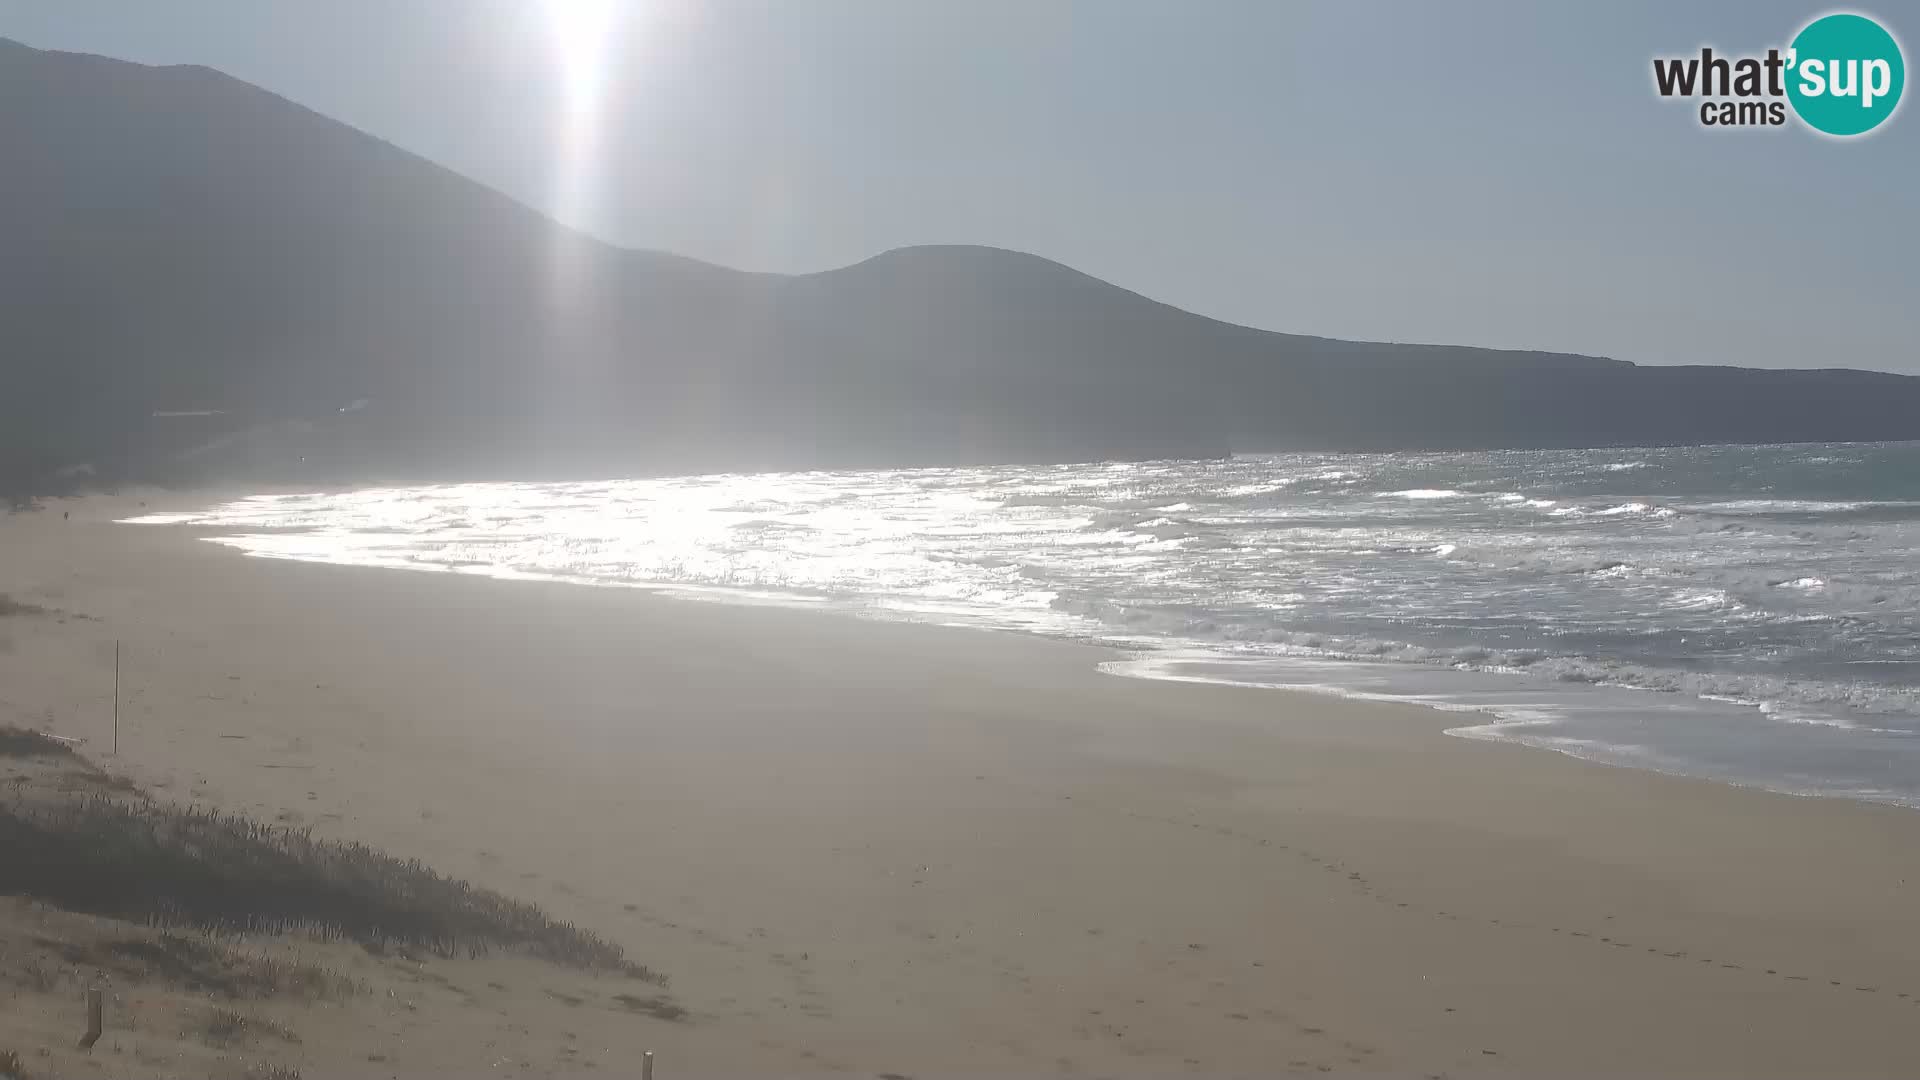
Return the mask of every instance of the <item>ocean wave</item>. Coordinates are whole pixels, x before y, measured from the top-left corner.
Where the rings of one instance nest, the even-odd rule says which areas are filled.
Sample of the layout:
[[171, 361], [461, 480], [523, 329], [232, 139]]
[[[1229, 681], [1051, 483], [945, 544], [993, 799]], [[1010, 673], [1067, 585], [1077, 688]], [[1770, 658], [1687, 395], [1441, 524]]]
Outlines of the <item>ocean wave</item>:
[[1920, 729], [1871, 726], [1864, 723], [1856, 716], [1830, 711], [1811, 711], [1786, 701], [1757, 699], [1739, 696], [1711, 693], [1697, 695], [1705, 700], [1751, 708], [1772, 720], [1782, 724], [1826, 728], [1843, 731], [1900, 737], [1920, 737]]
[[1495, 501], [1505, 504], [1512, 504], [1535, 508], [1550, 508], [1557, 505], [1557, 500], [1531, 497], [1517, 492], [1507, 492], [1494, 495]]
[[1523, 674], [1559, 683], [1630, 688], [1754, 705], [1771, 702], [1843, 708], [1878, 715], [1920, 718], [1920, 687], [1860, 681], [1817, 680], [1750, 672], [1688, 670], [1598, 657], [1557, 655], [1538, 649], [1508, 649], [1486, 646], [1434, 646], [1360, 635], [1315, 632], [1241, 623], [1193, 613], [1134, 608], [1102, 602], [1056, 599], [1054, 607], [1117, 627], [1186, 642], [1191, 649], [1228, 646], [1240, 657], [1266, 652], [1274, 656], [1360, 662], [1387, 662], [1445, 667], [1490, 674]]
[[1640, 572], [1635, 567], [1628, 563], [1620, 561], [1612, 561], [1581, 571], [1587, 576], [1597, 579], [1620, 579], [1630, 577]]
[[1097, 505], [1096, 501], [1079, 492], [1035, 492], [1007, 497], [999, 501], [999, 507], [1006, 509], [1031, 508], [1089, 508]]
[[1920, 510], [1920, 501], [1908, 500], [1822, 500], [1800, 499], [1739, 499], [1686, 504], [1689, 511], [1707, 514], [1740, 516], [1795, 515], [1843, 515], [1867, 512], [1896, 512]]
[[1282, 478], [1267, 483], [1234, 485], [1220, 489], [1215, 493], [1221, 498], [1230, 499], [1247, 498], [1282, 493], [1289, 487], [1298, 483], [1298, 478]]
[[1626, 517], [1672, 518], [1679, 515], [1673, 508], [1635, 501], [1602, 507], [1584, 506], [1568, 506], [1551, 509], [1551, 516], [1570, 518], [1603, 518]]
[[1409, 489], [1397, 491], [1382, 493], [1381, 497], [1391, 497], [1415, 500], [1435, 500], [1456, 498], [1461, 496], [1462, 492], [1450, 489]]
[[1677, 609], [1720, 609], [1739, 606], [1737, 602], [1723, 590], [1715, 589], [1675, 590], [1667, 597], [1666, 604]]
[[816, 527], [798, 522], [764, 518], [757, 518], [728, 524], [727, 528], [734, 530], [764, 532], [778, 532], [809, 533], [818, 531]]

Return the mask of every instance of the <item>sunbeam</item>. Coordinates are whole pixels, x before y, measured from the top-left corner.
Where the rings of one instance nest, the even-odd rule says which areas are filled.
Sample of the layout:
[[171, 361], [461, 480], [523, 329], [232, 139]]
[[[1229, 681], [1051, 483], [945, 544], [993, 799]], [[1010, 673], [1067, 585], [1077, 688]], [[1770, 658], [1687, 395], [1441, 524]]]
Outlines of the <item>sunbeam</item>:
[[602, 117], [602, 96], [609, 76], [623, 5], [617, 0], [545, 0], [546, 14], [563, 92], [555, 160], [555, 214], [564, 222], [579, 227], [590, 214], [594, 178], [598, 168]]

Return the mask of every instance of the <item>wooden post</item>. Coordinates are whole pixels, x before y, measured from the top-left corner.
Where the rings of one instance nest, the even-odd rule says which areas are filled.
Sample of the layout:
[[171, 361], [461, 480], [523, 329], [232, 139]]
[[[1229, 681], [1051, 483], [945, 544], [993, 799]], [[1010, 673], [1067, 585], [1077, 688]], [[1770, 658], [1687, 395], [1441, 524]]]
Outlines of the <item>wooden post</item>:
[[653, 1080], [654, 1053], [650, 1050], [643, 1053], [642, 1071], [641, 1075], [643, 1080]]
[[117, 757], [118, 725], [120, 707], [120, 641], [116, 638], [114, 660], [114, 687], [112, 752]]
[[87, 1032], [80, 1040], [78, 1046], [82, 1049], [90, 1049], [101, 1036], [103, 1028], [103, 992], [98, 988], [89, 988], [86, 993], [88, 1020]]

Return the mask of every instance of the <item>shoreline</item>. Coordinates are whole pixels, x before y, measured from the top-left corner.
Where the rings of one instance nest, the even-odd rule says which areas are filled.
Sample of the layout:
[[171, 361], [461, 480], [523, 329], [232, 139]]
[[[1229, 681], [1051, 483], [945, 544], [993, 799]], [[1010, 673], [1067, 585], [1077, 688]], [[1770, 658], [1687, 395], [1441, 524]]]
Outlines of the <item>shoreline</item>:
[[[254, 558], [169, 530], [112, 525], [113, 499], [0, 518], [0, 591], [48, 612], [0, 619], [0, 719], [93, 740], [89, 751], [167, 798], [311, 826], [321, 835], [366, 842], [550, 908], [669, 974], [693, 1021], [635, 1033], [686, 1073], [795, 1072], [1202, 1074], [1571, 1072], [1882, 1075], [1920, 1071], [1908, 1032], [1920, 1011], [1920, 819], [1896, 806], [1782, 795], [1595, 764], [1515, 745], [1451, 738], [1428, 708], [1103, 674], [1107, 649], [1004, 634], [555, 584]], [[113, 640], [126, 643], [121, 754], [102, 754]]]
[[[332, 560], [263, 550], [249, 538], [313, 535], [309, 528], [259, 524], [236, 526], [136, 520], [121, 523], [177, 530], [253, 557], [331, 565], [631, 590], [678, 600], [813, 611], [877, 622], [1011, 633], [1034, 640], [1093, 646], [1112, 654], [1096, 664], [1101, 672], [1126, 677], [1292, 692], [1351, 701], [1394, 704], [1485, 718], [1480, 724], [1447, 724], [1442, 733], [1468, 741], [1514, 745], [1585, 762], [1804, 798], [1831, 798], [1920, 810], [1920, 789], [1866, 786], [1867, 776], [1797, 771], [1772, 758], [1747, 761], [1725, 747], [1690, 760], [1662, 756], [1652, 748], [1567, 736], [1560, 731], [1581, 714], [1629, 717], [1677, 708], [1690, 712], [1686, 723], [1716, 725], [1735, 740], [1758, 733], [1779, 741], [1793, 736], [1773, 730], [1769, 703], [1621, 682], [1583, 681], [1571, 686], [1508, 669], [1490, 671], [1383, 661], [1348, 655], [1241, 657], [1206, 641], [1167, 637], [1163, 643], [1131, 646], [1125, 641], [988, 611], [949, 611], [876, 597], [857, 597], [687, 582], [622, 580], [422, 562]], [[239, 493], [151, 492], [171, 508], [139, 517], [185, 517], [249, 495], [306, 495], [304, 488]], [[1843, 766], [1852, 748], [1822, 744], [1795, 747], [1809, 760], [1824, 759], [1829, 768]], [[1387, 689], [1368, 688], [1377, 671], [1387, 671]], [[1231, 670], [1251, 663], [1257, 670], [1251, 678]], [[1543, 701], [1511, 700], [1519, 692], [1541, 696]]]

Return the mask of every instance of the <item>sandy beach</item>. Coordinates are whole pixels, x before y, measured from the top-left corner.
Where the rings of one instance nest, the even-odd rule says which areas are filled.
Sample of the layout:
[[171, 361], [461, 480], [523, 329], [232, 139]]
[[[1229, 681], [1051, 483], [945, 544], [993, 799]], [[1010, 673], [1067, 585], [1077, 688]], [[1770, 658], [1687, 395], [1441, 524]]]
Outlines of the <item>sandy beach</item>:
[[[1445, 737], [1453, 717], [1422, 709], [1252, 689], [1118, 678], [1097, 671], [1108, 652], [1009, 634], [874, 622], [804, 610], [691, 602], [640, 591], [249, 559], [179, 528], [114, 525], [113, 519], [195, 500], [154, 494], [60, 502], [0, 519], [0, 593], [46, 611], [0, 617], [0, 721], [83, 740], [88, 755], [166, 798], [212, 805], [413, 856], [602, 932], [671, 979], [684, 1024], [559, 1018], [600, 1040], [601, 1076], [653, 1048], [664, 1078], [719, 1075], [1392, 1075], [1913, 1075], [1920, 1064], [1920, 814], [1892, 807], [1799, 798], [1584, 763], [1552, 753]], [[399, 1076], [442, 1065], [425, 1015]], [[507, 997], [486, 1002], [503, 1024], [553, 1006]], [[118, 754], [110, 755], [114, 642], [123, 683]]]

